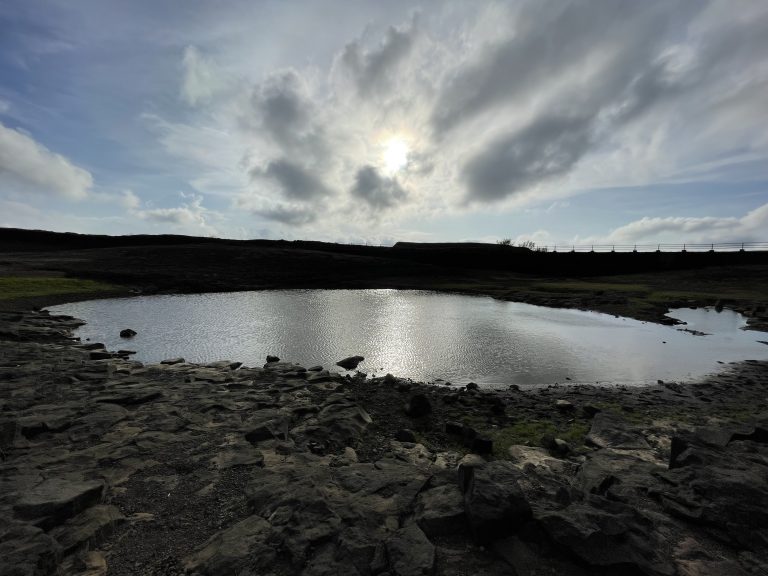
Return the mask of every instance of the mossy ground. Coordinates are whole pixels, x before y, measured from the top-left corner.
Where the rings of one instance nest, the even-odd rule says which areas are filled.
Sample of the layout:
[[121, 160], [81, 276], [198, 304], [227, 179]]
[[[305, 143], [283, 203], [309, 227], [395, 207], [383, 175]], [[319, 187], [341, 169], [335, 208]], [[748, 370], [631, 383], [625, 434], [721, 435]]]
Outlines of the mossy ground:
[[37, 276], [24, 277], [18, 276], [0, 277], [0, 300], [12, 300], [37, 297], [70, 294], [88, 294], [111, 293], [120, 290], [118, 286], [86, 279], [59, 277]]

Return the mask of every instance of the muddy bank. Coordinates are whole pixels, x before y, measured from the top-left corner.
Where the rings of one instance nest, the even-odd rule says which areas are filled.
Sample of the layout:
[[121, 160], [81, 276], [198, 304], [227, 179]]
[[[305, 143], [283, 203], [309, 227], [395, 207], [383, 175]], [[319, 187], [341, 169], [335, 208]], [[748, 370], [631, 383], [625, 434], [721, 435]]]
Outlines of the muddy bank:
[[426, 386], [390, 376], [378, 379], [278, 362], [251, 369], [231, 360], [196, 366], [177, 359], [149, 367], [130, 360], [130, 354], [70, 339], [78, 320], [35, 312], [0, 313], [0, 558], [0, 574], [349, 574], [628, 575], [761, 574], [768, 572], [768, 362], [736, 364], [697, 385], [662, 384], [648, 388], [556, 386], [534, 392], [490, 392], [448, 385]]

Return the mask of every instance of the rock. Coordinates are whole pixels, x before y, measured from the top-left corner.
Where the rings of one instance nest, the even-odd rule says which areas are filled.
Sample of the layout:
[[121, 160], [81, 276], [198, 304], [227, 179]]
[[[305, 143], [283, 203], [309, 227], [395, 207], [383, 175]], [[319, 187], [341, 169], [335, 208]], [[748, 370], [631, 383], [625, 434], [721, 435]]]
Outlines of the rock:
[[582, 406], [582, 411], [584, 415], [588, 418], [593, 418], [597, 413], [601, 412], [601, 409], [593, 405], [586, 405]]
[[307, 371], [312, 372], [318, 372], [323, 370], [323, 367], [320, 365], [316, 365], [307, 369]]
[[49, 528], [60, 524], [89, 507], [99, 502], [103, 494], [104, 484], [100, 481], [74, 481], [57, 478], [46, 480], [25, 492], [14, 506], [14, 511], [19, 518], [38, 521], [43, 526]]
[[270, 523], [257, 515], [253, 515], [235, 524], [224, 531], [215, 535], [198, 551], [183, 560], [183, 565], [188, 572], [194, 572], [207, 576], [220, 576], [226, 574], [252, 573], [252, 571], [267, 568], [274, 560], [277, 552], [270, 541], [272, 530]]
[[119, 334], [121, 338], [131, 338], [137, 335], [137, 332], [132, 329], [128, 328], [121, 330]]
[[650, 447], [642, 434], [631, 426], [625, 421], [619, 417], [609, 412], [600, 412], [594, 416], [590, 431], [585, 440], [586, 443], [601, 448], [628, 449], [649, 449]]
[[411, 524], [398, 530], [387, 540], [385, 545], [391, 573], [395, 576], [423, 576], [433, 573], [435, 564], [435, 548], [417, 524]]
[[490, 438], [484, 437], [475, 437], [472, 441], [471, 449], [474, 453], [481, 454], [491, 454], [493, 451], [493, 442]]
[[352, 370], [356, 369], [359, 364], [364, 360], [364, 356], [352, 356], [343, 359], [337, 362], [336, 361], [336, 365], [341, 367], [347, 370]]
[[177, 358], [172, 358], [163, 360], [159, 363], [161, 364], [166, 365], [173, 365], [185, 363], [185, 359], [181, 357], [175, 357]]
[[61, 549], [58, 543], [41, 529], [28, 524], [11, 521], [0, 524], [0, 576], [43, 576], [56, 573], [61, 555]]
[[571, 411], [575, 408], [572, 402], [562, 399], [560, 399], [555, 402], [555, 406], [559, 411], [564, 412]]
[[90, 352], [89, 356], [91, 360], [99, 360], [110, 359], [114, 356], [109, 352], [103, 351], [96, 351]]
[[275, 435], [268, 424], [263, 424], [252, 429], [245, 434], [245, 439], [252, 444], [255, 445], [262, 441], [274, 439]]
[[416, 438], [414, 434], [411, 430], [406, 429], [402, 429], [397, 431], [395, 435], [395, 439], [401, 442], [408, 442], [412, 443], [416, 442]]
[[422, 393], [417, 393], [410, 397], [408, 402], [405, 406], [404, 410], [408, 416], [416, 418], [424, 416], [432, 412], [431, 404], [427, 396]]
[[583, 561], [590, 566], [612, 568], [615, 573], [625, 573], [632, 569], [635, 573], [653, 576], [671, 576], [677, 573], [667, 551], [665, 532], [650, 518], [631, 506], [616, 502], [611, 502], [596, 495], [583, 502], [572, 503], [563, 509], [542, 514], [537, 519], [551, 540]]
[[511, 531], [525, 523], [532, 515], [531, 509], [518, 482], [522, 476], [522, 472], [511, 463], [506, 461], [493, 461], [480, 466], [466, 467], [460, 477], [459, 487], [464, 490], [465, 509], [472, 532], [477, 542], [486, 543], [506, 535]]
[[96, 505], [75, 516], [62, 525], [55, 528], [51, 531], [51, 535], [56, 539], [66, 555], [75, 549], [84, 546], [90, 547], [98, 544], [103, 538], [111, 533], [117, 525], [125, 521], [124, 517], [117, 507], [109, 505]]
[[553, 435], [543, 435], [540, 441], [541, 446], [547, 449], [553, 456], [560, 457], [566, 456], [571, 450], [570, 445], [565, 441], [559, 438], [555, 438]]
[[463, 435], [463, 429], [464, 427], [462, 423], [454, 422], [445, 422], [445, 432], [449, 434], [459, 436]]
[[271, 355], [267, 355], [266, 359], [266, 363], [272, 363], [279, 362], [280, 360], [280, 358], [276, 356]]
[[417, 499], [414, 515], [414, 519], [427, 536], [431, 538], [447, 535], [458, 534], [466, 530], [466, 520], [463, 495], [456, 485], [446, 484], [421, 493]]
[[479, 389], [479, 385], [474, 382], [470, 382], [465, 386], [466, 390], [473, 391], [475, 391]]

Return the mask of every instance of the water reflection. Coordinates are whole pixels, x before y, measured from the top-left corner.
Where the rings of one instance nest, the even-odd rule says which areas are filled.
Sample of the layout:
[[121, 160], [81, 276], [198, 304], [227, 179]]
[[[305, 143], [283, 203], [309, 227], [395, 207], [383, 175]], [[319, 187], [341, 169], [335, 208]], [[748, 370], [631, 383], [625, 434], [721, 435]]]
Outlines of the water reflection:
[[[701, 337], [669, 327], [589, 312], [546, 308], [485, 298], [415, 291], [379, 290], [286, 290], [274, 291], [146, 297], [82, 302], [52, 307], [52, 311], [78, 316], [88, 322], [77, 335], [104, 342], [110, 349], [127, 348], [137, 350], [136, 360], [154, 362], [177, 355], [198, 363], [230, 358], [251, 365], [261, 365], [267, 353], [308, 366], [315, 364], [330, 366], [343, 357], [359, 353], [367, 358], [359, 368], [365, 372], [387, 373], [428, 381], [440, 378], [457, 383], [476, 382], [493, 387], [549, 385], [558, 382], [634, 384], [694, 378], [717, 370], [722, 362], [768, 357], [768, 347], [756, 341], [766, 339], [765, 333], [744, 331], [745, 318], [729, 310], [719, 313], [706, 309], [675, 311], [674, 316], [688, 323], [685, 328], [711, 334]], [[133, 327], [139, 334], [130, 341], [119, 339], [119, 329]]]

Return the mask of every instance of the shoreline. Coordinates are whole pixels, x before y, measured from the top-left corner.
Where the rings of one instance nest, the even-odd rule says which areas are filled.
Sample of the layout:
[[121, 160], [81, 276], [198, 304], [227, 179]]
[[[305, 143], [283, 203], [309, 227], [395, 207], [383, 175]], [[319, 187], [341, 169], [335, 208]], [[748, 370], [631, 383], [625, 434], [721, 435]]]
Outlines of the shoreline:
[[[0, 515], [10, 528], [0, 540], [0, 550], [16, 569], [34, 564], [39, 575], [58, 567], [62, 573], [155, 574], [235, 574], [249, 567], [265, 574], [451, 574], [471, 573], [532, 575], [543, 566], [564, 575], [613, 574], [619, 569], [638, 574], [750, 574], [768, 567], [768, 556], [759, 543], [768, 533], [768, 520], [756, 513], [768, 500], [768, 488], [753, 480], [768, 470], [768, 460], [744, 455], [762, 451], [761, 422], [768, 422], [768, 362], [743, 362], [696, 384], [668, 384], [645, 387], [552, 386], [534, 391], [491, 391], [413, 383], [394, 377], [345, 377], [279, 362], [252, 369], [227, 361], [198, 365], [181, 362], [143, 366], [91, 344], [68, 340], [77, 321], [37, 312], [0, 313], [2, 449]], [[595, 529], [614, 552], [605, 557], [590, 542]], [[750, 510], [753, 536], [747, 537], [742, 528], [745, 506]], [[689, 493], [698, 477], [717, 490]], [[734, 479], [734, 457], [741, 468]]]

